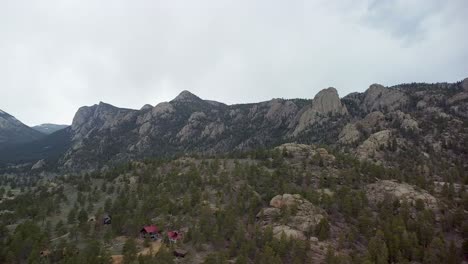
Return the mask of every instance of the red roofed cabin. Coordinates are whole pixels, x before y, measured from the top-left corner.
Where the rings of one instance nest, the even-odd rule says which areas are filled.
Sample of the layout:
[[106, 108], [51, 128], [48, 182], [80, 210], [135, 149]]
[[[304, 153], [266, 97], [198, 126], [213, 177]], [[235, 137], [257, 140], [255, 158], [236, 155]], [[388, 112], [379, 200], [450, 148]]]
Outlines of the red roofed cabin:
[[148, 237], [155, 240], [159, 238], [160, 234], [158, 233], [160, 232], [158, 227], [154, 225], [150, 225], [148, 226], [144, 226], [140, 231], [140, 235], [144, 238]]
[[182, 234], [180, 232], [176, 231], [169, 231], [167, 234], [170, 242], [173, 243], [175, 243], [183, 238]]

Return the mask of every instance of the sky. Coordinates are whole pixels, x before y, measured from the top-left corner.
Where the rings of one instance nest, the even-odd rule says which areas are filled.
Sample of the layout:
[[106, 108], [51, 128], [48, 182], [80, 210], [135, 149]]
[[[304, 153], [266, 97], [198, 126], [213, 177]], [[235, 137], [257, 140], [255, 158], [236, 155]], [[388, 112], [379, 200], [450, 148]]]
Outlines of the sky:
[[183, 90], [188, 90], [202, 98], [231, 104], [256, 102], [279, 98], [313, 98], [322, 88], [335, 87], [341, 96], [354, 92], [364, 92], [373, 82], [389, 86], [401, 83], [418, 82], [456, 82], [468, 77], [468, 0], [336, 0], [307, 0], [303, 1], [265, 0], [203, 0], [199, 1], [117, 0], [0, 0], [0, 108], [29, 125], [45, 123], [71, 124], [74, 115], [79, 107], [104, 102], [121, 107], [139, 109], [145, 104], [155, 105], [160, 102], [171, 100]]

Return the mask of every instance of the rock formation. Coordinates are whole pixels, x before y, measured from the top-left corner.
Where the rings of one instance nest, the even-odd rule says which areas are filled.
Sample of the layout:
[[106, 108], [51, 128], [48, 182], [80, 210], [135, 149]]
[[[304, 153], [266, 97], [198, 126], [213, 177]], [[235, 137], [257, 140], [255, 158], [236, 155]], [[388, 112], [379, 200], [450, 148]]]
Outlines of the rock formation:
[[341, 102], [336, 89], [332, 87], [325, 89], [321, 90], [314, 98], [312, 104], [312, 110], [320, 115], [328, 114], [328, 113], [344, 115], [348, 113], [346, 108]]
[[384, 130], [373, 134], [367, 139], [359, 146], [358, 147], [356, 151], [357, 155], [360, 159], [370, 159], [375, 158], [375, 156], [379, 151], [381, 147], [386, 147], [388, 144], [392, 134], [392, 130]]
[[369, 88], [365, 93], [363, 104], [364, 110], [370, 112], [378, 110], [383, 111], [390, 111], [396, 109], [405, 104], [409, 101], [408, 97], [403, 93], [395, 89], [390, 89], [378, 84], [372, 84]]
[[[327, 217], [326, 212], [322, 209], [313, 205], [312, 203], [302, 197], [298, 194], [285, 194], [281, 195], [278, 195], [272, 198], [270, 202], [270, 206], [261, 210], [257, 215], [257, 219], [260, 224], [265, 227], [267, 226], [271, 226], [275, 237], [280, 238], [283, 233], [288, 237], [305, 240], [306, 238], [306, 233], [314, 229], [321, 219]], [[291, 214], [288, 219], [286, 219], [281, 223], [282, 212], [286, 210], [290, 210]]]
[[298, 121], [298, 123], [293, 133], [294, 137], [305, 131], [309, 127], [314, 124], [325, 119], [328, 115], [346, 115], [348, 112], [346, 108], [342, 103], [335, 88], [330, 87], [326, 89], [321, 90], [314, 98], [311, 106], [302, 113]]
[[438, 202], [436, 198], [424, 190], [418, 190], [411, 185], [404, 183], [399, 183], [394, 181], [386, 180], [381, 180], [374, 183], [368, 185], [366, 189], [366, 194], [369, 201], [375, 204], [383, 201], [386, 195], [388, 195], [393, 198], [397, 199], [401, 202], [405, 201], [414, 206], [417, 200], [422, 200], [426, 208], [434, 210], [438, 209]]

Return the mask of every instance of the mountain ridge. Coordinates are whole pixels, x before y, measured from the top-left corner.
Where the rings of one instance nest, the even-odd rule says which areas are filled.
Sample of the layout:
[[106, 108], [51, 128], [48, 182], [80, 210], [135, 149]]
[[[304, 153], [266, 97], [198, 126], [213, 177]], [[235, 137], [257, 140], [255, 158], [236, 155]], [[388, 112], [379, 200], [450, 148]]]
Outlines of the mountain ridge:
[[[124, 161], [149, 157], [194, 153], [209, 154], [242, 151], [265, 147], [271, 147], [288, 142], [323, 144], [333, 147], [345, 149], [361, 158], [385, 163], [389, 160], [396, 159], [398, 155], [386, 150], [391, 142], [395, 151], [408, 152], [416, 143], [409, 137], [416, 133], [418, 139], [437, 146], [444, 144], [432, 133], [421, 131], [418, 127], [445, 121], [448, 129], [459, 131], [453, 134], [465, 139], [467, 133], [461, 124], [466, 123], [468, 108], [465, 96], [468, 81], [466, 80], [451, 84], [445, 83], [427, 84], [421, 83], [403, 84], [390, 87], [374, 84], [362, 93], [352, 93], [340, 98], [335, 88], [322, 89], [313, 99], [275, 99], [257, 103], [228, 105], [218, 102], [202, 99], [188, 91], [183, 91], [174, 100], [160, 103], [154, 107], [147, 105], [140, 110], [120, 108], [101, 102], [95, 105], [81, 107], [76, 113], [69, 131], [70, 139], [69, 146], [60, 157], [56, 165], [65, 170], [94, 170]], [[460, 157], [447, 153], [446, 160], [452, 162]], [[434, 120], [434, 115], [438, 115], [446, 121]], [[454, 141], [454, 136], [449, 136], [445, 141]], [[462, 140], [455, 144], [459, 144], [464, 144]], [[422, 151], [423, 147], [415, 146]]]
[[9, 145], [17, 144], [34, 141], [44, 136], [44, 134], [31, 128], [23, 123], [17, 119], [12, 115], [0, 109], [0, 148]]

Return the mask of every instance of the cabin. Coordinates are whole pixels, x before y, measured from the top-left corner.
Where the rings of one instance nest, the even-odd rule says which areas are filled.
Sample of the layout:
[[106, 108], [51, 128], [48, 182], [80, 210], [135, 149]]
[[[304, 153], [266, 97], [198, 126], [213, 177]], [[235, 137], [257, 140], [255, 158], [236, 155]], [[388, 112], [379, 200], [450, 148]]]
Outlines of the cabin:
[[177, 241], [181, 240], [183, 237], [181, 232], [175, 231], [171, 231], [167, 232], [167, 237], [168, 235], [169, 242], [173, 243], [177, 243]]
[[111, 223], [111, 216], [107, 214], [108, 215], [104, 215], [103, 220], [103, 224], [106, 225], [110, 225]]
[[154, 225], [147, 225], [149, 226], [145, 226], [140, 230], [140, 234], [142, 238], [146, 238], [148, 237], [154, 240], [159, 239], [160, 235], [159, 232], [160, 232], [158, 227]]

